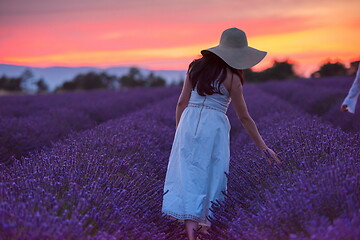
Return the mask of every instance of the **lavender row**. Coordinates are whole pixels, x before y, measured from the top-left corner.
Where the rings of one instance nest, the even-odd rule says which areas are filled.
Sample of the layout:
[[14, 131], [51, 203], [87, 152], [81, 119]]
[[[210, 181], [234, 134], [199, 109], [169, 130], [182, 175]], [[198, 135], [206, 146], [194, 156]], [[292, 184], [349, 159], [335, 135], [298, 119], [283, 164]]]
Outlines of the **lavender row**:
[[[73, 131], [79, 131], [93, 127], [102, 122], [115, 118], [172, 95], [178, 93], [180, 89], [174, 87], [170, 88], [144, 89], [139, 89], [128, 91], [98, 91], [71, 93], [56, 94], [40, 96], [27, 96], [2, 98], [3, 103], [2, 110], [10, 108], [14, 110], [8, 112], [14, 115], [12, 117], [0, 116], [0, 162], [11, 162], [13, 157], [18, 158], [26, 154], [31, 151], [40, 149], [44, 147], [51, 147], [51, 142], [55, 141]], [[14, 117], [20, 112], [26, 113], [23, 115]]]
[[[348, 113], [341, 113], [340, 108], [342, 102], [346, 96], [351, 85], [351, 78], [341, 77], [343, 78], [336, 77], [338, 78], [320, 79], [312, 79], [311, 83], [310, 80], [302, 80], [287, 82], [270, 82], [258, 85], [260, 88], [267, 92], [275, 95], [306, 111], [311, 114], [320, 116], [325, 120], [330, 122], [336, 126], [340, 126], [343, 130], [351, 132], [360, 132], [360, 105], [357, 106], [356, 113], [355, 115]], [[321, 84], [316, 83], [321, 81]], [[301, 83], [305, 82], [309, 84]], [[340, 86], [345, 86], [345, 88]]]
[[348, 113], [344, 113], [340, 112], [340, 107], [343, 101], [343, 98], [338, 98], [334, 103], [329, 109], [326, 113], [326, 114], [322, 116], [322, 118], [330, 122], [336, 126], [338, 126], [345, 131], [350, 132], [359, 133], [360, 131], [360, 104], [357, 104], [355, 112], [355, 114]]
[[1, 118], [8, 117], [16, 117], [20, 118], [25, 117], [50, 110], [64, 107], [68, 107], [88, 114], [101, 121], [101, 112], [97, 112], [94, 110], [101, 111], [98, 107], [106, 107], [106, 104], [118, 104], [111, 106], [124, 107], [122, 103], [129, 101], [130, 102], [135, 100], [134, 96], [138, 97], [144, 95], [146, 96], [151, 95], [163, 95], [170, 92], [164, 88], [136, 88], [138, 89], [126, 90], [91, 90], [87, 91], [65, 92], [36, 95], [31, 95], [15, 96], [9, 95], [0, 97], [1, 104], [0, 109], [0, 114]]
[[5, 237], [16, 239], [43, 239], [48, 237], [54, 239], [181, 239], [180, 228], [171, 221], [163, 218], [159, 213], [162, 197], [162, 186], [168, 158], [175, 127], [174, 119], [176, 96], [157, 104], [115, 120], [111, 120], [92, 129], [72, 134], [67, 138], [54, 144], [52, 150], [34, 153], [26, 159], [19, 160], [9, 169], [3, 169], [4, 173], [1, 178], [1, 205], [0, 224]]
[[297, 82], [301, 84], [313, 87], [330, 88], [338, 89], [342, 91], [347, 92], [350, 88], [355, 77], [356, 76], [336, 76], [332, 77], [314, 78], [309, 78], [294, 80]]
[[[65, 239], [184, 239], [183, 226], [161, 216], [161, 207], [163, 183], [175, 129], [174, 113], [177, 95], [151, 106], [99, 125], [93, 129], [71, 134], [65, 139], [55, 143], [51, 150], [42, 151], [16, 161], [12, 167], [4, 168], [0, 180], [0, 225], [5, 237], [12, 239]], [[283, 166], [270, 167], [257, 151], [237, 120], [233, 110], [228, 113], [232, 125], [231, 140], [231, 166], [226, 200], [218, 206], [212, 206], [215, 213], [210, 239], [330, 239], [347, 234], [358, 237], [357, 226], [359, 219], [359, 146], [359, 135], [345, 133], [293, 107], [275, 96], [271, 96], [252, 86], [247, 86], [245, 94], [251, 114], [256, 121], [262, 134], [271, 147], [278, 152], [283, 159]]]

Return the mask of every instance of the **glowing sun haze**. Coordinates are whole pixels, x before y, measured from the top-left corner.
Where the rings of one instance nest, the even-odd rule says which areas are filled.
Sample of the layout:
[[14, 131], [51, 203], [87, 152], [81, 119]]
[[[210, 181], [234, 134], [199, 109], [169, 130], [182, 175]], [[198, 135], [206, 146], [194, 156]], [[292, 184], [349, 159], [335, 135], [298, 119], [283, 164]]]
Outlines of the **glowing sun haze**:
[[201, 0], [197, 1], [141, 0], [130, 1], [108, 0], [65, 0], [59, 1], [37, 0], [9, 0], [0, 2], [0, 63], [43, 67], [50, 66], [97, 66], [101, 67], [125, 65], [132, 65], [154, 69], [187, 69], [189, 62], [200, 55], [200, 50], [217, 45], [222, 31], [230, 27], [237, 27], [244, 30], [247, 34], [249, 45], [268, 52], [267, 57], [254, 70], [259, 70], [269, 66], [273, 59], [283, 60], [288, 59], [295, 61], [299, 73], [307, 75], [318, 68], [323, 60], [337, 58], [345, 62], [356, 60], [360, 57], [360, 18], [359, 14], [360, 0], [296, 0], [267, 1], [263, 0]]

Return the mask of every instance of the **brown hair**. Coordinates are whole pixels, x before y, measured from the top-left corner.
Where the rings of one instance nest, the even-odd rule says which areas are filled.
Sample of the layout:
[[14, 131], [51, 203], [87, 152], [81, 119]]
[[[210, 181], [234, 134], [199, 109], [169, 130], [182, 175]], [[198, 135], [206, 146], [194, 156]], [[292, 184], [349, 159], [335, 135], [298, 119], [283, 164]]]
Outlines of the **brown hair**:
[[[230, 69], [232, 73], [239, 76], [242, 84], [244, 84], [244, 79], [243, 70], [239, 70], [231, 67], [227, 64], [219, 57], [213, 53], [209, 51], [204, 51], [202, 57], [191, 62], [189, 66], [188, 73], [191, 84], [192, 82], [192, 87], [194, 90], [197, 86], [197, 92], [202, 96], [211, 95], [215, 93], [224, 94], [220, 92], [220, 86], [222, 82], [226, 79], [227, 73], [227, 69]], [[212, 85], [217, 81], [217, 89]]]

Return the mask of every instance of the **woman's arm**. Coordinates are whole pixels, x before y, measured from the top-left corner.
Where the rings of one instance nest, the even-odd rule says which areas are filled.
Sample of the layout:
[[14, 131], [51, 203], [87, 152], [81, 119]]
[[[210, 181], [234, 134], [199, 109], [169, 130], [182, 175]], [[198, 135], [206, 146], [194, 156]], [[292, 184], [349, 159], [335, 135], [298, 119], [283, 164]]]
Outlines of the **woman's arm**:
[[230, 94], [234, 108], [238, 118], [248, 134], [260, 150], [266, 149], [268, 147], [267, 146], [259, 133], [259, 132], [255, 123], [249, 114], [244, 97], [243, 96], [243, 90], [242, 85], [238, 76], [234, 75], [234, 78], [232, 82], [231, 92]]
[[176, 129], [178, 125], [179, 124], [182, 113], [187, 106], [190, 98], [192, 89], [192, 85], [189, 79], [189, 77], [187, 73], [183, 86], [182, 90], [177, 103], [176, 110]]
[[[243, 90], [242, 85], [238, 76], [232, 73], [228, 73], [228, 78], [224, 81], [224, 85], [230, 89], [230, 95], [232, 100], [233, 106], [238, 118], [250, 137], [264, 155], [271, 166], [271, 158], [276, 160], [278, 164], [282, 162], [281, 161], [274, 151], [269, 148], [268, 147], [261, 136], [255, 123], [249, 114], [243, 94]], [[233, 77], [233, 80], [230, 78]]]

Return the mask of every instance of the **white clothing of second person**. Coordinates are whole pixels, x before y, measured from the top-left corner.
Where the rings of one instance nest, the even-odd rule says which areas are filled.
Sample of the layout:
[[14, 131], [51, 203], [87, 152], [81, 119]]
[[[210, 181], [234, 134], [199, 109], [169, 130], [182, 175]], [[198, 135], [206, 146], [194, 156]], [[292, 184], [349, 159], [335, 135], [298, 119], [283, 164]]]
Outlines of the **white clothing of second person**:
[[355, 113], [356, 105], [358, 98], [360, 94], [360, 67], [359, 65], [356, 76], [352, 85], [347, 96], [346, 97], [343, 102], [342, 105], [347, 105], [347, 110], [351, 113]]

